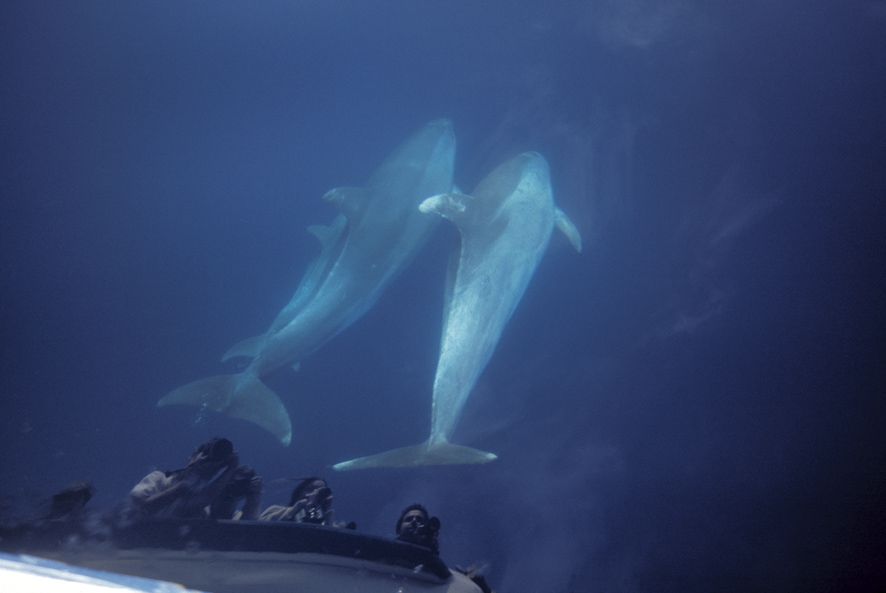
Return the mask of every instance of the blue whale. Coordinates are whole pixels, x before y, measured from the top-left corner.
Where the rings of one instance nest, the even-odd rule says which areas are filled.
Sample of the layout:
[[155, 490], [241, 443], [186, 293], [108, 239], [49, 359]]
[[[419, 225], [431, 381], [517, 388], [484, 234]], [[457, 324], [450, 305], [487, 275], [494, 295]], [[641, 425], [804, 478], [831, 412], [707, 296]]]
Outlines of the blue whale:
[[176, 404], [196, 405], [255, 423], [271, 432], [286, 446], [291, 441], [291, 421], [282, 400], [262, 382], [283, 369], [294, 366], [367, 312], [386, 288], [426, 245], [438, 221], [421, 213], [418, 206], [429, 196], [451, 191], [455, 150], [455, 138], [451, 121], [440, 119], [428, 124], [397, 148], [372, 175], [364, 188], [347, 187], [331, 190], [323, 198], [338, 208], [340, 215], [328, 226], [315, 226], [308, 229], [321, 241], [322, 251], [309, 267], [289, 304], [281, 311], [266, 333], [235, 345], [224, 357], [247, 356], [253, 359], [248, 367], [239, 374], [212, 376], [177, 388], [158, 401], [159, 407]]
[[503, 330], [520, 300], [546, 249], [555, 226], [563, 232], [577, 251], [581, 252], [581, 238], [575, 226], [553, 201], [548, 164], [539, 153], [527, 152], [507, 161], [483, 179], [471, 195], [448, 193], [430, 197], [420, 205], [421, 212], [440, 215], [456, 225], [462, 241], [453, 248], [444, 293], [444, 320], [440, 353], [434, 385], [430, 438], [424, 443], [339, 463], [333, 467], [339, 470], [453, 464], [484, 463], [495, 459], [496, 455], [449, 442], [470, 392], [491, 357]]

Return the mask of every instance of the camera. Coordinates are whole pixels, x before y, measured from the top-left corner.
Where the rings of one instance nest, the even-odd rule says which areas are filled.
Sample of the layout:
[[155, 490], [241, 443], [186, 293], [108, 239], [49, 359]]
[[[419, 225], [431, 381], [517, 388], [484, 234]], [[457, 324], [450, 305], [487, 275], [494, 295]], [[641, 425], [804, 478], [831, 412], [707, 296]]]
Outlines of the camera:
[[325, 517], [325, 513], [322, 507], [318, 506], [311, 506], [313, 507], [306, 508], [304, 518], [301, 520], [306, 523], [314, 523], [319, 524], [323, 523]]
[[433, 535], [437, 534], [439, 532], [441, 525], [440, 520], [435, 515], [429, 518], [425, 529], [428, 534]]

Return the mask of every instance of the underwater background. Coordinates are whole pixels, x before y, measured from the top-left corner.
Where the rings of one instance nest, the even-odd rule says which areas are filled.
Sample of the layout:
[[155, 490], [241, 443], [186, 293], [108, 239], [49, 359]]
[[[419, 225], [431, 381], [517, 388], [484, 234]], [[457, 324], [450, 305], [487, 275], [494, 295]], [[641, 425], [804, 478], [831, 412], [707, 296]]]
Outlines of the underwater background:
[[[369, 533], [391, 535], [400, 509], [418, 500], [442, 520], [441, 555], [450, 566], [486, 563], [488, 582], [501, 593], [540, 591], [874, 591], [886, 588], [886, 453], [884, 289], [886, 238], [886, 1], [590, 0], [586, 2], [349, 1], [345, 2], [55, 2], [11, 0], [0, 4], [0, 338], [0, 492], [6, 512], [23, 512], [73, 480], [89, 479], [97, 489], [92, 507], [112, 509], [149, 470], [181, 468], [194, 446], [214, 435], [226, 436], [265, 481], [264, 506], [285, 501], [295, 477], [322, 474], [331, 482], [337, 517]], [[264, 331], [289, 299], [319, 246], [306, 227], [330, 222], [337, 212], [320, 198], [329, 188], [363, 184], [386, 155], [422, 125], [441, 116], [453, 119], [457, 139], [456, 184], [467, 192], [495, 166], [525, 149], [541, 152], [550, 163], [555, 199], [583, 234], [581, 255], [557, 232], [465, 409], [452, 441], [499, 455], [487, 465], [335, 473], [331, 464], [426, 440], [442, 319], [443, 277], [455, 227], [447, 223], [369, 313], [307, 359], [268, 382], [290, 410], [294, 434], [289, 448], [254, 424], [187, 407], [156, 408], [157, 399], [183, 383], [238, 368], [218, 361], [230, 345]]]

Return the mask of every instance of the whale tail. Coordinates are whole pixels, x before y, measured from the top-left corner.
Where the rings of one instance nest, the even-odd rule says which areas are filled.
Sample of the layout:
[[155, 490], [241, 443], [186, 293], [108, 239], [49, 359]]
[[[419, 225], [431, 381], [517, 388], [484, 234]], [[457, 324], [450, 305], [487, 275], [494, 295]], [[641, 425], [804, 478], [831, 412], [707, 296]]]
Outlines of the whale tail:
[[252, 359], [256, 358], [267, 341], [267, 336], [264, 334], [256, 336], [240, 341], [228, 350], [223, 356], [221, 361], [226, 362], [231, 359], [241, 357]]
[[285, 447], [289, 445], [291, 438], [291, 423], [286, 409], [279, 397], [256, 377], [248, 372], [235, 375], [222, 375], [205, 378], [185, 385], [174, 390], [165, 396], [157, 404], [158, 408], [170, 405], [194, 405], [208, 408], [235, 418], [246, 420], [255, 423], [275, 435]]
[[436, 465], [478, 464], [490, 462], [498, 458], [495, 454], [490, 453], [464, 446], [452, 444], [446, 441], [440, 441], [433, 443], [427, 441], [419, 445], [399, 448], [373, 455], [354, 459], [334, 465], [333, 469], [341, 471], [360, 469], [383, 468], [400, 468]]

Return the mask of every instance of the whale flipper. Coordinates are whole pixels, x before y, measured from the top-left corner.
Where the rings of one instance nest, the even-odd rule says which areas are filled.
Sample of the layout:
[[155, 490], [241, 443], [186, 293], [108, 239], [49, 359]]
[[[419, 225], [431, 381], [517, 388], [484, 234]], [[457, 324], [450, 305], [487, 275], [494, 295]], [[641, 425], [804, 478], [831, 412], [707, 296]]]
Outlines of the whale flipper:
[[555, 217], [554, 221], [555, 225], [567, 238], [576, 251], [580, 253], [582, 250], [582, 244], [581, 237], [576, 227], [564, 212], [558, 208], [555, 208]]
[[454, 192], [451, 192], [432, 196], [424, 200], [419, 206], [420, 213], [435, 213], [457, 224], [468, 210], [469, 205], [474, 199], [472, 195]]
[[253, 375], [242, 374], [238, 375], [221, 375], [204, 378], [177, 388], [165, 396], [157, 404], [158, 408], [170, 405], [194, 405], [209, 408], [217, 412], [224, 413], [231, 417], [250, 421], [264, 428], [276, 436], [285, 445], [289, 445], [291, 438], [291, 424], [287, 410], [277, 395]]
[[427, 441], [419, 445], [398, 448], [385, 452], [335, 464], [332, 468], [339, 471], [359, 469], [382, 468], [399, 468], [435, 465], [482, 464], [498, 459], [496, 455], [465, 446], [457, 445], [444, 441], [433, 444]]

